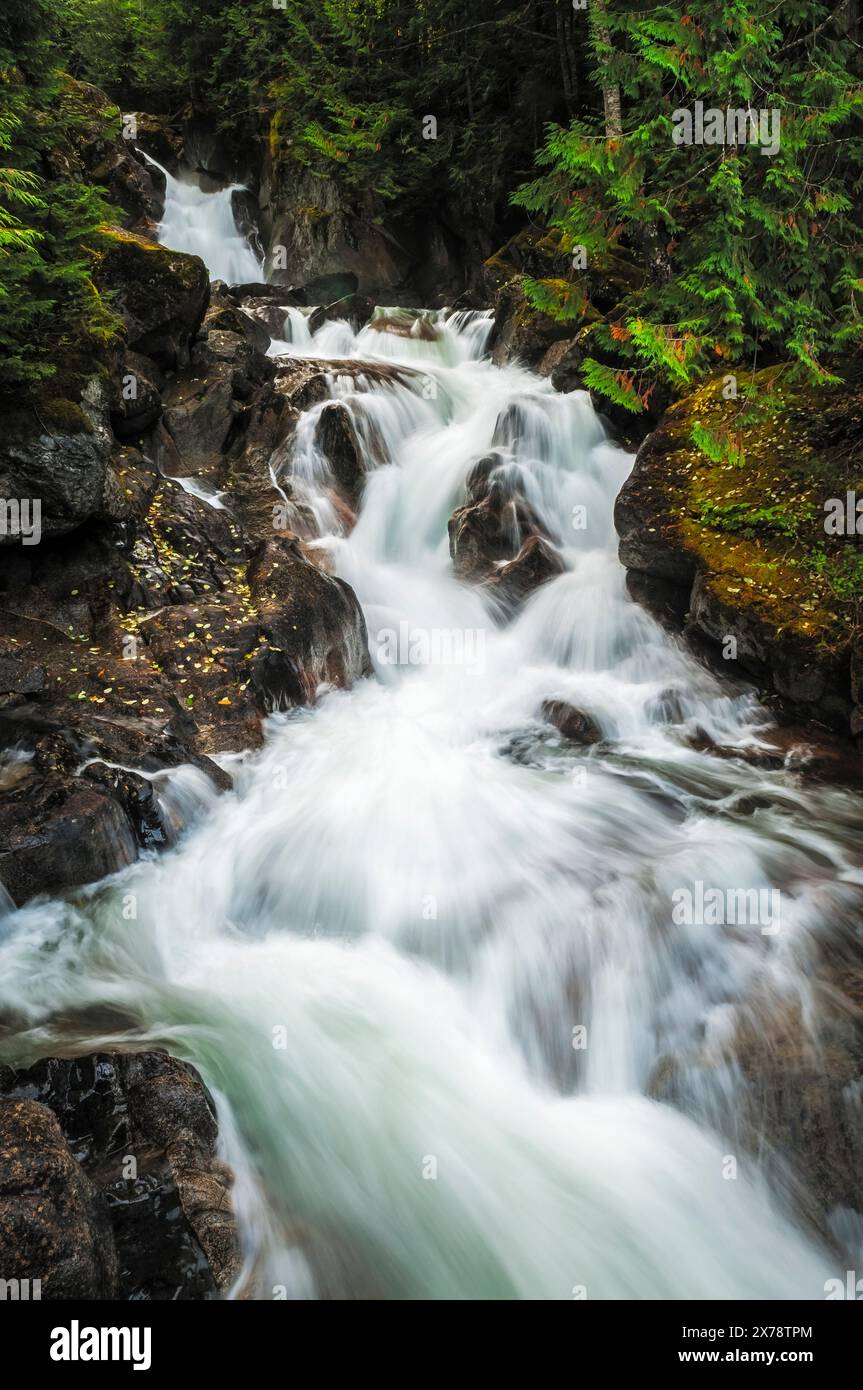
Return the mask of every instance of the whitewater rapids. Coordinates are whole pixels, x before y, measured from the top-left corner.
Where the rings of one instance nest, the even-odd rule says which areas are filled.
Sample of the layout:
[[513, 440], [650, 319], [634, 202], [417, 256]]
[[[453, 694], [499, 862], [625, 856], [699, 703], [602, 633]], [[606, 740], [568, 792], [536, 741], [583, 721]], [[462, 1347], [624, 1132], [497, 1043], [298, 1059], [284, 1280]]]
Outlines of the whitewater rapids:
[[[799, 1221], [799, 1183], [767, 1155], [755, 1162], [737, 1128], [746, 1092], [729, 1047], [739, 1023], [793, 1006], [811, 1015], [813, 946], [838, 914], [859, 910], [858, 814], [853, 796], [694, 751], [695, 733], [743, 751], [762, 740], [768, 720], [750, 693], [720, 683], [628, 598], [617, 558], [611, 507], [633, 460], [607, 441], [586, 393], [560, 394], [526, 369], [491, 365], [488, 314], [428, 314], [432, 334], [404, 332], [404, 315], [383, 312], [357, 335], [345, 322], [326, 323], [313, 338], [296, 310], [272, 352], [405, 366], [401, 381], [332, 367], [329, 392], [350, 410], [369, 468], [357, 524], [347, 535], [331, 503], [329, 464], [315, 449], [316, 405], [271, 468], [316, 519], [319, 544], [363, 603], [376, 675], [349, 692], [322, 691], [316, 708], [271, 718], [265, 749], [231, 765], [235, 791], [208, 803], [176, 850], [141, 862], [68, 902], [35, 902], [0, 922], [1, 1058], [23, 1064], [44, 1055], [160, 1045], [196, 1065], [217, 1101], [222, 1146], [233, 1167], [246, 1265], [234, 1293], [264, 1298], [547, 1299], [821, 1298], [845, 1255]], [[446, 527], [474, 464], [495, 449], [564, 557], [568, 572], [539, 589], [509, 623], [451, 573]], [[672, 893], [699, 880], [725, 888], [782, 888], [782, 931], [672, 925]], [[466, 660], [392, 662], [386, 633], [469, 634]], [[546, 699], [568, 700], [598, 721], [604, 744], [591, 750], [567, 746], [541, 717]], [[651, 1099], [670, 1058], [680, 1071], [677, 1107]], [[167, 206], [161, 239], [183, 224], [178, 194]], [[743, 794], [764, 800], [756, 816], [742, 808]], [[232, 259], [230, 279], [257, 278]], [[213, 244], [224, 236], [211, 198]]]

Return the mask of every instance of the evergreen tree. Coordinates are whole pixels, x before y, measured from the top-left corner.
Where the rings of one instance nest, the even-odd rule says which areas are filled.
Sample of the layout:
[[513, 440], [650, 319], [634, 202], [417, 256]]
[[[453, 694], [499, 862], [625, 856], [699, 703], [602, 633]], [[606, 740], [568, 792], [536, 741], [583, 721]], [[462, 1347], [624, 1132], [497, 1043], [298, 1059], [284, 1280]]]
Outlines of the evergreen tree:
[[[630, 265], [627, 291], [609, 312], [591, 304], [591, 276], [578, 270], [526, 283], [531, 302], [562, 322], [584, 323], [586, 382], [618, 405], [640, 412], [659, 381], [676, 391], [710, 368], [785, 359], [806, 379], [835, 380], [837, 356], [861, 335], [861, 218], [863, 53], [851, 6], [796, 0], [767, 8], [758, 0], [706, 0], [650, 7], [605, 0], [585, 17], [584, 34], [591, 46], [594, 90], [606, 99], [565, 126], [551, 126], [539, 158], [542, 173], [516, 193], [516, 204], [549, 220], [565, 257], [583, 246], [588, 269], [602, 273], [621, 259]], [[719, 134], [719, 121], [693, 128], [687, 144], [684, 110], [695, 120], [698, 103], [722, 113], [722, 143], [707, 143]], [[728, 111], [745, 113], [747, 143], [729, 142]], [[758, 112], [768, 113], [761, 135], [752, 139]]]
[[99, 241], [98, 225], [110, 213], [97, 190], [85, 182], [56, 175], [49, 157], [67, 138], [71, 117], [64, 109], [64, 78], [59, 68], [54, 43], [55, 10], [48, 0], [7, 0], [0, 28], [0, 181], [0, 389], [13, 392], [55, 375], [58, 361], [81, 361], [115, 335], [118, 323], [100, 299], [89, 275], [88, 251]]

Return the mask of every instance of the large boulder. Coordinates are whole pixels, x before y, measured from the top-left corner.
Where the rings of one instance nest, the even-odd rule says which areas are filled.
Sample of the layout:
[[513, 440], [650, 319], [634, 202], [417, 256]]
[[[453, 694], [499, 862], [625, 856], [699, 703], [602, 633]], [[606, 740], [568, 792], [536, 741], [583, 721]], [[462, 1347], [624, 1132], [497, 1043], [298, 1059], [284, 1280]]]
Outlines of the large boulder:
[[363, 613], [352, 590], [344, 581], [326, 574], [310, 562], [295, 539], [264, 542], [249, 567], [248, 582], [256, 606], [263, 640], [251, 664], [251, 679], [258, 701], [265, 712], [314, 702], [320, 685], [348, 686], [371, 671]]
[[198, 257], [170, 250], [140, 235], [114, 227], [106, 230], [104, 248], [100, 251], [94, 270], [94, 280], [101, 292], [110, 295], [112, 307], [119, 313], [125, 326], [127, 346], [133, 351], [151, 358], [164, 370], [172, 371], [188, 363], [193, 339], [202, 321], [209, 297], [209, 277], [203, 261]]
[[43, 778], [37, 774], [19, 779], [11, 791], [0, 792], [0, 881], [16, 903], [22, 904], [36, 893], [54, 894], [96, 880], [133, 862], [137, 854], [137, 841], [128, 820], [117, 801], [82, 782]]
[[[455, 575], [463, 581], [480, 584], [506, 613], [515, 609], [539, 586], [563, 572], [565, 565], [533, 509], [527, 501], [500, 455], [495, 453], [478, 460], [467, 479], [465, 503], [454, 512], [449, 521], [449, 545]], [[498, 422], [496, 436], [503, 443], [514, 418], [508, 415]]]
[[94, 375], [79, 389], [70, 386], [70, 396], [52, 396], [6, 413], [0, 438], [0, 498], [17, 500], [21, 514], [0, 526], [0, 545], [35, 547], [44, 538], [61, 535], [76, 528], [89, 519], [121, 520], [127, 513], [111, 463], [112, 436], [108, 423], [109, 393], [105, 379]]
[[118, 1275], [116, 1295], [122, 1298], [168, 1300], [211, 1297], [230, 1288], [240, 1268], [239, 1246], [231, 1199], [232, 1172], [216, 1156], [217, 1130], [213, 1102], [194, 1069], [163, 1052], [145, 1053], [105, 1053], [71, 1059], [49, 1058], [25, 1068], [0, 1065], [0, 1105], [37, 1101], [53, 1113], [76, 1161], [100, 1194], [116, 1248]]
[[[29, 1099], [0, 1099], [0, 1269], [9, 1297], [9, 1281], [18, 1281], [17, 1296], [21, 1297], [21, 1282], [29, 1281], [28, 1294], [46, 1299], [110, 1299], [117, 1294], [117, 1260], [105, 1206], [93, 1185], [75, 1161], [54, 1114], [45, 1106]], [[40, 1284], [39, 1294], [33, 1295], [34, 1280]]]
[[357, 506], [365, 478], [365, 463], [350, 414], [343, 402], [335, 401], [324, 405], [319, 415], [314, 438], [315, 445], [328, 462], [334, 477], [353, 506]]
[[[726, 376], [711, 378], [668, 409], [657, 429], [643, 443], [614, 509], [622, 563], [639, 578], [639, 595], [658, 585], [678, 590], [678, 608], [688, 609], [688, 631], [719, 646], [722, 653], [775, 692], [794, 716], [816, 717], [838, 729], [857, 734], [863, 727], [863, 712], [851, 674], [856, 642], [855, 609], [863, 590], [859, 575], [859, 539], [855, 534], [832, 536], [825, 530], [825, 509], [831, 498], [843, 499], [857, 486], [863, 434], [863, 358], [850, 356], [845, 366], [847, 382], [839, 389], [793, 387], [781, 370], [771, 366], [756, 373], [750, 387], [760, 401], [758, 413], [740, 427], [742, 401], [726, 398]], [[736, 452], [715, 462], [694, 441], [695, 426], [717, 442], [730, 434]]]

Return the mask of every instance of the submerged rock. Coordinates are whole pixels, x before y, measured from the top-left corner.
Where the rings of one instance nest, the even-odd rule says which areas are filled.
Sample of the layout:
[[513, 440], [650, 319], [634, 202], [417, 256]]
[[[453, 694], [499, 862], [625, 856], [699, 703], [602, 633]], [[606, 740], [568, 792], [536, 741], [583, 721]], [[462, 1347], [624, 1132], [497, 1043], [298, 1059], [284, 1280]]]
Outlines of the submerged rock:
[[[518, 606], [536, 587], [564, 572], [564, 563], [510, 472], [501, 465], [501, 455], [493, 454], [478, 461], [469, 474], [466, 486], [467, 502], [454, 512], [449, 522], [449, 542], [454, 572], [459, 579], [481, 584], [499, 603], [504, 611]], [[496, 436], [504, 443], [507, 427], [500, 423]], [[516, 418], [513, 413], [507, 417], [511, 425]]]
[[327, 460], [337, 481], [354, 508], [357, 506], [365, 478], [365, 468], [363, 455], [349, 411], [343, 403], [335, 401], [325, 405], [320, 413], [315, 433], [315, 445]]
[[560, 700], [546, 700], [541, 707], [546, 720], [556, 728], [567, 740], [583, 745], [591, 745], [601, 741], [602, 735], [598, 724], [590, 715], [570, 704]]

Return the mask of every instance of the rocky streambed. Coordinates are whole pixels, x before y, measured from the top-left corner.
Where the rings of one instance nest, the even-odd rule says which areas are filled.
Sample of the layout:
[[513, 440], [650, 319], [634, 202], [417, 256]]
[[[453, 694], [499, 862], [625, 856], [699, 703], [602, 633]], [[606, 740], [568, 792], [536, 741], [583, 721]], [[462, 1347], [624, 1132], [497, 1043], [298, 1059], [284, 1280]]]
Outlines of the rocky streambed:
[[[109, 234], [94, 277], [124, 322], [124, 343], [98, 363], [64, 363], [37, 400], [6, 404], [0, 453], [0, 493], [41, 499], [41, 542], [26, 546], [6, 535], [0, 550], [0, 882], [7, 912], [43, 894], [84, 902], [88, 885], [177, 843], [190, 824], [229, 791], [241, 754], [261, 748], [266, 716], [314, 704], [321, 689], [348, 689], [373, 671], [364, 611], [320, 535], [351, 536], [373, 466], [387, 463], [385, 433], [358, 435], [357, 417], [332, 390], [333, 378], [391, 392], [424, 379], [423, 360], [269, 354], [292, 309], [311, 309], [330, 261], [313, 261], [317, 286], [212, 282], [202, 261], [156, 243], [160, 182], [145, 162], [121, 143], [87, 152], [126, 214]], [[618, 496], [615, 519], [632, 595], [693, 641], [706, 667], [758, 683], [786, 724], [745, 755], [704, 730], [687, 733], [709, 758], [850, 783], [861, 717], [856, 601], [845, 558], [855, 539], [823, 546], [822, 495], [860, 484], [861, 399], [856, 375], [844, 391], [811, 399], [784, 388], [780, 383], [772, 414], [746, 436], [747, 471], [711, 463], [691, 446], [691, 418], [714, 424], [728, 415], [719, 377], [657, 417]], [[209, 1297], [244, 1289], [244, 1256], [232, 1211], [230, 1170], [219, 1155], [213, 1102], [195, 1069], [160, 1050], [82, 1052], [38, 1060], [15, 1042], [29, 1022], [12, 1012], [0, 1024], [0, 1277], [41, 1279], [43, 1297]], [[739, 1054], [749, 1097], [741, 1126], [763, 1137], [763, 1111], [805, 1172], [807, 1220], [822, 1231], [828, 1211], [853, 1209], [859, 1149], [844, 1092], [860, 1083], [859, 966], [851, 951], [852, 919], [842, 916], [842, 949], [823, 956], [831, 993], [822, 1069], [797, 1034], [796, 1011], [744, 1014]], [[526, 470], [511, 465], [536, 423], [527, 403], [505, 403], [447, 518], [452, 573], [482, 596], [501, 627], [516, 620], [529, 596], [567, 573], [566, 548]], [[518, 289], [519, 256], [511, 245], [489, 263], [472, 306], [497, 310], [489, 347], [496, 363], [525, 362], [565, 393], [578, 388], [579, 339], [527, 309]], [[544, 732], [570, 752], [610, 746], [600, 720], [551, 689], [538, 704]], [[652, 1067], [651, 1096], [706, 1118], [694, 1077], [717, 1063], [665, 1055]], [[315, 306], [309, 332], [343, 319], [362, 329], [375, 308], [352, 263], [331, 301]], [[390, 340], [435, 341], [435, 322], [420, 315], [376, 314], [371, 329]], [[323, 478], [289, 479], [279, 469], [314, 407], [308, 457], [322, 461]], [[65, 1037], [113, 1036], [123, 1026], [107, 1015], [58, 1020]], [[669, 725], [681, 721], [678, 692], [660, 692]], [[515, 763], [537, 760], [531, 740], [511, 750]], [[378, 246], [374, 275], [390, 273]]]

